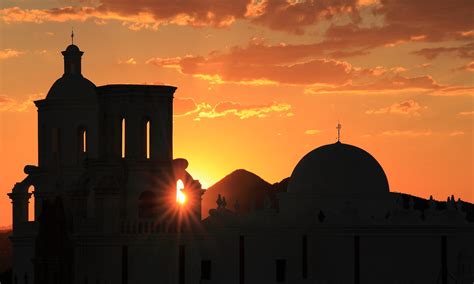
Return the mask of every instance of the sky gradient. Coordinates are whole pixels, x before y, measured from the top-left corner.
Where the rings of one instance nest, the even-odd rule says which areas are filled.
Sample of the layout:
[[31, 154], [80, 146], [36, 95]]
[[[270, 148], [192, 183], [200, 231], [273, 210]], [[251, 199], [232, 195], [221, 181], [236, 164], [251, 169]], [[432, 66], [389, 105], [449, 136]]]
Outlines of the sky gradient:
[[392, 191], [444, 200], [451, 194], [464, 200], [474, 202], [473, 135], [474, 119], [474, 0], [332, 0], [312, 1], [234, 0], [230, 1], [212, 0], [169, 1], [159, 0], [65, 0], [59, 1], [5, 0], [0, 5], [0, 227], [11, 224], [11, 205], [6, 193], [24, 177], [23, 166], [37, 163], [37, 114], [32, 101], [44, 98], [54, 81], [63, 74], [62, 52], [70, 42], [71, 27], [75, 28], [75, 43], [85, 52], [82, 61], [82, 74], [97, 85], [117, 83], [174, 85], [178, 87], [174, 102], [174, 157], [188, 158], [190, 173], [207, 187], [235, 169], [244, 168], [273, 183], [289, 176], [299, 159], [313, 148], [336, 141], [338, 120], [342, 125], [342, 142], [358, 146], [372, 154], [384, 168]]

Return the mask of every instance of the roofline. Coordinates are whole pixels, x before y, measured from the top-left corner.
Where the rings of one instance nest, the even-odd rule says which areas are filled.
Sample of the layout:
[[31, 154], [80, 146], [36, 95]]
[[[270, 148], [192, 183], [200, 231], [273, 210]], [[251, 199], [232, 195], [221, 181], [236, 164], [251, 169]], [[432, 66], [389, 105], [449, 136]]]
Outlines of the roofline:
[[129, 94], [134, 95], [132, 94], [143, 95], [164, 95], [173, 96], [174, 92], [176, 91], [177, 87], [173, 86], [163, 85], [151, 85], [129, 84], [108, 84], [110, 85], [97, 86], [96, 89], [98, 95], [110, 95]]

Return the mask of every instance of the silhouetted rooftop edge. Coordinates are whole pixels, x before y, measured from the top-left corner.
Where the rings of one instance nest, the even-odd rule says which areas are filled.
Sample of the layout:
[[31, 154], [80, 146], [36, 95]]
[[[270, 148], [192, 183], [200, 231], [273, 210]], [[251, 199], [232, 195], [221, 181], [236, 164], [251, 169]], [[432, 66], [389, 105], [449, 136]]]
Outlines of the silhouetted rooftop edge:
[[172, 96], [177, 87], [173, 86], [163, 85], [150, 85], [128, 84], [111, 84], [95, 87], [99, 95], [106, 95], [111, 93], [116, 94], [132, 94], [136, 93], [142, 95], [144, 94], [149, 95], [168, 95]]

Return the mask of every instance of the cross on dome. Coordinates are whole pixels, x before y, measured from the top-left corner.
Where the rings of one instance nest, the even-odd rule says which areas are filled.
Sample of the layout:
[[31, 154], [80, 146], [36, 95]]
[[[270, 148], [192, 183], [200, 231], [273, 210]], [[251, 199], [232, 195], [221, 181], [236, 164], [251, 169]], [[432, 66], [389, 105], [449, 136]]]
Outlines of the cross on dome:
[[337, 142], [340, 142], [340, 137], [342, 126], [340, 123], [339, 121], [336, 128], [338, 133], [337, 140]]

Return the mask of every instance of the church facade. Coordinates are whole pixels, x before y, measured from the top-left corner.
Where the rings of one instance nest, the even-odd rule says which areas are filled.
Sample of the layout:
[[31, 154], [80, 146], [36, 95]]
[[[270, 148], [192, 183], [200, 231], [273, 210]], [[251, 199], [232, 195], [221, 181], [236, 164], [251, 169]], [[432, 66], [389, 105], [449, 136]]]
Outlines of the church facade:
[[[174, 87], [159, 85], [114, 85], [96, 86], [82, 75], [81, 62], [83, 52], [73, 43], [62, 52], [64, 58], [64, 74], [52, 86], [45, 99], [34, 102], [38, 109], [38, 166], [25, 166], [26, 179], [15, 184], [10, 194], [13, 210], [13, 283], [141, 284], [154, 283], [378, 283], [474, 283], [474, 224], [467, 221], [459, 202], [449, 198], [446, 208], [439, 209], [431, 199], [430, 207], [422, 212], [415, 210], [412, 199], [406, 206], [399, 195], [390, 192], [388, 181], [380, 164], [367, 152], [357, 147], [339, 142], [317, 148], [304, 156], [293, 171], [287, 191], [278, 194], [277, 206], [266, 204], [264, 209], [244, 214], [239, 212], [238, 206], [227, 206], [225, 199], [220, 197], [206, 219], [201, 219], [201, 199], [206, 190], [186, 170], [187, 160], [173, 158], [172, 124]], [[34, 220], [28, 218], [29, 202], [34, 203]]]

